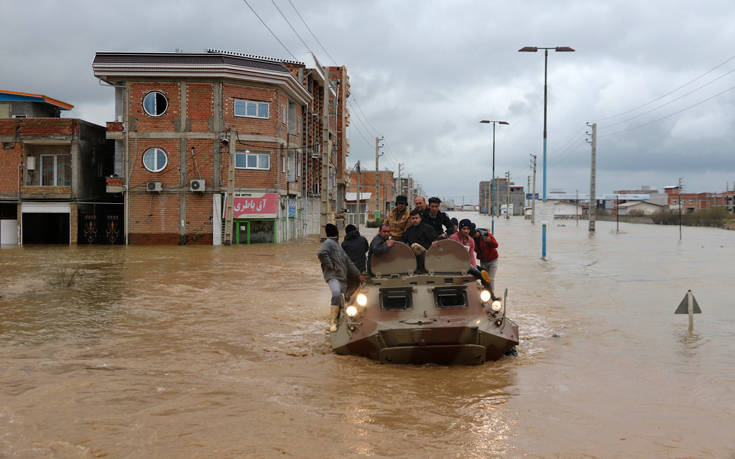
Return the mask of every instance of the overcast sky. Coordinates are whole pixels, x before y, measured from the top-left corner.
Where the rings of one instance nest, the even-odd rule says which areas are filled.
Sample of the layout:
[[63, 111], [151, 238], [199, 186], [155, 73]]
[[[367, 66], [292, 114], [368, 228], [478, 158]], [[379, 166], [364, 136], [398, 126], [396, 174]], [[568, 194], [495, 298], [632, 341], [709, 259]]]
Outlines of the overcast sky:
[[[324, 64], [348, 66], [352, 92], [349, 167], [358, 160], [374, 169], [374, 138], [385, 136], [381, 166], [396, 170], [400, 161], [430, 194], [477, 202], [478, 182], [491, 177], [491, 129], [481, 119], [507, 120], [510, 124], [496, 129], [496, 176], [510, 171], [512, 180], [525, 186], [529, 174], [529, 153], [538, 155], [538, 190], [541, 186], [544, 53], [517, 53], [522, 46], [572, 46], [576, 53], [549, 53], [548, 190], [589, 193], [590, 147], [585, 141], [586, 122], [598, 122], [598, 194], [650, 185], [662, 188], [684, 177], [687, 190], [722, 192], [735, 181], [735, 1], [692, 1], [376, 1], [247, 0], [289, 51], [268, 32], [243, 0], [195, 1], [0, 1], [1, 89], [45, 94], [76, 106], [68, 115], [102, 124], [113, 119], [113, 90], [103, 86], [92, 76], [91, 63], [96, 51], [199, 52], [211, 48], [289, 59], [301, 59], [310, 48]], [[308, 49], [293, 32], [275, 7], [274, 1], [308, 45]], [[309, 32], [296, 12], [301, 15], [326, 51]]]

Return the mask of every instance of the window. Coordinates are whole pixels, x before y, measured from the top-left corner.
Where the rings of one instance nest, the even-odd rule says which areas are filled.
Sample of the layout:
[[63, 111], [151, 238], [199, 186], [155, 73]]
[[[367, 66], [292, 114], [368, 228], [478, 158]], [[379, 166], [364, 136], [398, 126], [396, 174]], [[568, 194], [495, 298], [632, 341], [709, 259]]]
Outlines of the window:
[[673, 200], [672, 201], [673, 204], [677, 204], [677, 200], [675, 199]]
[[381, 307], [386, 310], [403, 310], [411, 308], [411, 297], [412, 288], [380, 288], [380, 297]]
[[281, 157], [282, 161], [282, 165], [281, 170], [282, 172], [286, 172], [287, 171], [286, 166], [286, 156], [282, 154]]
[[297, 123], [296, 108], [296, 104], [292, 103], [289, 103], [288, 110], [288, 132], [291, 134], [295, 134], [297, 131]]
[[440, 308], [451, 308], [466, 307], [467, 302], [466, 299], [466, 293], [465, 289], [455, 288], [442, 288], [438, 287], [434, 289], [435, 304]]
[[166, 98], [164, 94], [160, 92], [156, 91], [152, 91], [144, 96], [143, 101], [143, 108], [146, 114], [153, 116], [159, 116], [163, 115], [166, 111], [168, 107], [168, 103]]
[[52, 155], [54, 154], [43, 154], [41, 157], [41, 186], [71, 186], [71, 156], [67, 154]]
[[270, 153], [266, 152], [253, 152], [248, 150], [244, 152], [236, 152], [236, 168], [242, 169], [270, 170]]
[[689, 204], [694, 204], [694, 200], [689, 200]]
[[258, 118], [267, 119], [269, 118], [269, 102], [263, 102], [235, 99], [234, 102], [234, 115], [237, 116]]
[[167, 156], [164, 150], [154, 147], [155, 148], [150, 148], [144, 152], [143, 157], [143, 164], [146, 169], [151, 172], [159, 172], [165, 168], [167, 164]]

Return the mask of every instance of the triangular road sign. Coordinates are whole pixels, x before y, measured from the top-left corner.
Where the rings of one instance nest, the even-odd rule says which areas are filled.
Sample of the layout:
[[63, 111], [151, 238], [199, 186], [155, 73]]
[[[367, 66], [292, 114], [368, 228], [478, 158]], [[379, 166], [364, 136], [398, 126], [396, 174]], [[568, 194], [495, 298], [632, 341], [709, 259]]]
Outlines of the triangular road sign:
[[688, 295], [690, 294], [692, 295], [693, 309], [693, 313], [696, 314], [702, 313], [702, 312], [693, 294], [689, 293], [692, 291], [688, 291], [680, 303], [675, 312], [675, 314], [688, 314]]

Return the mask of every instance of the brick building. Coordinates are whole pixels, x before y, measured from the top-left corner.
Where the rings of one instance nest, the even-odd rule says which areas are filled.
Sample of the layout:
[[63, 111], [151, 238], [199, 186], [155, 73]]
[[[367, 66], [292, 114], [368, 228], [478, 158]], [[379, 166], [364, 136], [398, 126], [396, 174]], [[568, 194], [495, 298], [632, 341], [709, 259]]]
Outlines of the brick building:
[[663, 187], [667, 196], [669, 209], [678, 209], [680, 205], [683, 211], [690, 212], [718, 207], [726, 207], [730, 213], [735, 213], [735, 191], [729, 191], [722, 193], [713, 193], [709, 192], [699, 193], [679, 193], [678, 185]]
[[303, 62], [283, 62], [294, 76], [306, 89], [312, 97], [312, 102], [306, 106], [307, 115], [303, 117], [302, 142], [303, 146], [302, 167], [305, 172], [302, 180], [305, 214], [304, 222], [307, 234], [315, 234], [323, 232], [324, 225], [329, 222], [334, 222], [337, 215], [342, 213], [346, 206], [345, 197], [346, 190], [345, 181], [346, 158], [349, 154], [349, 142], [346, 136], [346, 128], [349, 124], [349, 112], [346, 107], [350, 89], [346, 67], [323, 67], [314, 54], [308, 54]]
[[115, 171], [120, 178], [126, 206], [125, 232], [130, 243], [179, 243], [218, 244], [231, 233], [233, 243], [276, 242], [304, 236], [304, 188], [310, 186], [303, 179], [305, 126], [308, 122], [306, 107], [314, 103], [312, 95], [297, 77], [299, 72], [277, 60], [211, 50], [205, 53], [97, 53], [93, 63], [94, 75], [115, 88], [115, 121], [109, 123], [107, 136], [115, 141]]
[[105, 128], [79, 119], [60, 118], [61, 112], [73, 108], [70, 104], [39, 94], [0, 91], [0, 228], [0, 244], [24, 244], [43, 243], [66, 244], [101, 242], [118, 243], [121, 203], [105, 193], [105, 176], [113, 172], [112, 156], [105, 138]]
[[[394, 175], [393, 171], [385, 170], [378, 173], [378, 187], [377, 200], [375, 199], [376, 181], [376, 175], [375, 171], [363, 170], [360, 177], [360, 187], [362, 193], [371, 193], [371, 197], [367, 205], [368, 220], [373, 220], [376, 215], [376, 210], [379, 210], [379, 214], [383, 216], [387, 215], [395, 206], [396, 191]], [[357, 193], [358, 180], [356, 171], [352, 170], [349, 172], [348, 187], [347, 191], [350, 193]]]

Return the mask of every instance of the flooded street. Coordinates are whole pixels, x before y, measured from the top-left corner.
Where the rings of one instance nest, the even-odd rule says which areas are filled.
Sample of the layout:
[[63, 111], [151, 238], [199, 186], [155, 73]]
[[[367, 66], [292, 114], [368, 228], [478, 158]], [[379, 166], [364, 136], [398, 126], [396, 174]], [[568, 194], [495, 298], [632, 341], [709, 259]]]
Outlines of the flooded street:
[[[540, 260], [540, 229], [519, 218], [495, 221], [501, 256], [496, 286], [509, 289], [508, 314], [520, 325], [519, 355], [473, 367], [383, 365], [360, 357], [332, 355], [326, 332], [329, 295], [316, 258], [319, 241], [229, 247], [49, 247], [3, 248], [0, 256], [0, 457], [222, 457], [255, 456], [335, 457], [368, 455], [421, 457], [564, 456], [732, 457], [735, 453], [735, 307], [732, 265], [735, 258], [735, 231], [685, 227], [680, 243], [677, 227], [623, 224], [616, 235], [615, 223], [598, 222], [596, 236], [588, 237], [586, 221], [550, 227], [547, 263]], [[687, 316], [673, 314], [688, 288], [692, 290], [704, 313], [695, 317], [693, 334], [687, 332]], [[489, 228], [489, 218], [472, 214], [471, 219]]]

